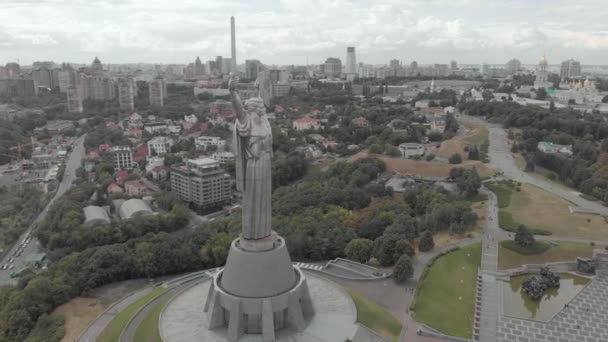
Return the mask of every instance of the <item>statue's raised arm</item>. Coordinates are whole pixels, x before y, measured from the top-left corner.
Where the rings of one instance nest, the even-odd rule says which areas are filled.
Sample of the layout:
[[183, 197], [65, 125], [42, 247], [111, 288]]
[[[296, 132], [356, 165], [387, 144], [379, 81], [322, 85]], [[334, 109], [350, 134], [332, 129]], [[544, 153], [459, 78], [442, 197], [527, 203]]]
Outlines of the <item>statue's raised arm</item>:
[[235, 113], [237, 117], [240, 122], [244, 122], [247, 114], [244, 109], [242, 102], [238, 93], [236, 90], [236, 86], [239, 81], [239, 77], [232, 75], [229, 80], [228, 85], [231, 100]]

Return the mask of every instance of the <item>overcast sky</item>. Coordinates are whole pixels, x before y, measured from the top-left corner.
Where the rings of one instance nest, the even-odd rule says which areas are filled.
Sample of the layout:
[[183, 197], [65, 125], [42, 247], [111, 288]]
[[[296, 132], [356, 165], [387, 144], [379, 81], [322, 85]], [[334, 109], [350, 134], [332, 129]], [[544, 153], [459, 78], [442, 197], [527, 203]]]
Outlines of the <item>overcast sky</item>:
[[416, 60], [420, 63], [447, 63], [453, 59], [461, 63], [504, 63], [513, 56], [525, 63], [536, 63], [545, 51], [551, 65], [571, 57], [585, 64], [608, 64], [608, 0], [290, 0], [41, 0], [0, 0], [0, 64], [18, 60], [25, 65], [37, 60], [46, 60], [88, 63], [97, 55], [103, 63], [143, 62], [148, 63], [189, 63], [199, 55], [203, 61], [214, 59], [216, 55], [230, 56], [230, 40], [229, 17], [235, 15], [237, 28], [237, 61], [256, 58], [267, 64], [317, 64], [330, 55], [345, 60], [346, 46], [356, 46], [358, 62], [377, 64], [396, 58], [406, 63]]

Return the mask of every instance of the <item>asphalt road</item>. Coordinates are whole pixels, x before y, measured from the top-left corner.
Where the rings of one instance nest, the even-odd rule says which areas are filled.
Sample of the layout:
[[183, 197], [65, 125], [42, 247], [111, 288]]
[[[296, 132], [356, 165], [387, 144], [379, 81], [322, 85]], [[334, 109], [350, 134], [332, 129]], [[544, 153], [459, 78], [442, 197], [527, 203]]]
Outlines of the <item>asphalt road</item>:
[[[17, 258], [12, 255], [19, 249], [27, 234], [31, 232], [34, 225], [44, 219], [49, 209], [56, 199], [62, 196], [71, 186], [75, 178], [75, 171], [81, 164], [82, 159], [85, 154], [85, 149], [83, 144], [84, 140], [84, 135], [75, 140], [69, 157], [66, 166], [63, 178], [57, 189], [55, 196], [49, 202], [32, 224], [20, 237], [12, 248], [5, 255], [0, 261], [0, 265], [11, 264], [15, 266], [13, 270], [0, 270], [0, 286], [13, 286], [17, 284], [18, 280], [10, 277], [10, 273], [26, 265], [25, 261], [28, 255], [38, 253], [40, 249], [39, 242], [33, 236], [30, 243], [26, 245], [21, 255]], [[13, 257], [16, 259], [12, 263], [9, 263], [9, 259]]]
[[489, 149], [490, 167], [503, 172], [505, 177], [519, 182], [531, 184], [556, 195], [580, 207], [584, 208], [591, 209], [603, 215], [608, 215], [608, 208], [598, 203], [587, 200], [579, 196], [580, 193], [575, 190], [557, 186], [547, 181], [524, 172], [517, 166], [511, 152], [511, 145], [508, 138], [506, 130], [498, 125], [489, 123], [484, 120], [478, 118], [462, 115], [468, 120], [477, 122], [488, 128], [490, 144]]

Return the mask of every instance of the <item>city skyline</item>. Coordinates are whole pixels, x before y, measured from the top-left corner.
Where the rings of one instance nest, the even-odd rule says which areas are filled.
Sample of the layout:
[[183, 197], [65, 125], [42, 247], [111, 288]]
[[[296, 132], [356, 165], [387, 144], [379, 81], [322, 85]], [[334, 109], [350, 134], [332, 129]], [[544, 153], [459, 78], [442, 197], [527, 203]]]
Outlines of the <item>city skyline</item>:
[[[229, 16], [236, 16], [236, 43], [241, 64], [247, 59], [258, 59], [267, 64], [320, 64], [329, 56], [346, 59], [346, 46], [354, 46], [357, 52], [357, 63], [384, 64], [393, 57], [406, 63], [415, 60], [425, 63], [448, 63], [452, 59], [461, 64], [503, 64], [513, 57], [520, 59], [523, 64], [535, 64], [544, 52], [552, 66], [573, 57], [584, 65], [602, 65], [608, 58], [608, 32], [601, 19], [601, 1], [593, 0], [577, 3], [541, 0], [533, 2], [513, 1], [506, 4], [496, 1], [485, 2], [483, 7], [473, 0], [397, 1], [309, 1], [297, 0], [259, 1], [254, 4], [238, 1], [208, 2], [182, 1], [166, 2], [135, 0], [120, 1], [112, 0], [61, 0], [23, 1], [9, 0], [4, 2], [0, 23], [0, 63], [18, 61], [24, 64], [45, 60], [87, 63], [96, 55], [107, 64], [134, 63], [186, 64], [198, 55], [208, 59], [216, 55], [231, 56]], [[311, 8], [315, 8], [315, 15], [308, 14]]]

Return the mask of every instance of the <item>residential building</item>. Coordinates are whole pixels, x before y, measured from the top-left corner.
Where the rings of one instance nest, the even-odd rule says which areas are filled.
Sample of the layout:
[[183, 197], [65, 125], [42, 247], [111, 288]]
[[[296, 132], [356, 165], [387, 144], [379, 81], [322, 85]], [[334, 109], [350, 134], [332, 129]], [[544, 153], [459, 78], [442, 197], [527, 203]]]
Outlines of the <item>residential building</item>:
[[572, 145], [562, 145], [556, 144], [549, 142], [543, 141], [538, 143], [538, 150], [544, 153], [552, 154], [561, 153], [559, 154], [564, 154], [570, 156], [573, 154], [572, 149]]
[[258, 76], [258, 73], [263, 70], [263, 66], [261, 62], [258, 60], [253, 59], [255, 60], [246, 60], [245, 65], [245, 73], [246, 79], [251, 80], [256, 80]]
[[516, 73], [521, 70], [521, 62], [517, 59], [513, 58], [506, 63], [505, 68], [506, 72], [508, 75], [512, 75]]
[[223, 70], [224, 65], [223, 58], [222, 56], [216, 56], [215, 65], [218, 73], [221, 74], [225, 72], [224, 68]]
[[151, 134], [155, 134], [164, 133], [168, 131], [168, 124], [164, 122], [148, 122], [143, 124], [143, 127], [145, 131]]
[[149, 89], [149, 100], [151, 106], [156, 106], [160, 107], [164, 106], [164, 99], [166, 96], [165, 94], [166, 90], [164, 80], [161, 78], [156, 78], [148, 83]]
[[124, 170], [133, 169], [136, 165], [133, 160], [133, 154], [130, 148], [126, 146], [114, 146], [110, 151], [113, 157], [113, 165], [115, 170]]
[[220, 151], [215, 151], [211, 156], [211, 158], [215, 159], [217, 161], [223, 166], [227, 162], [234, 162], [235, 160], [235, 156], [232, 152]]
[[146, 159], [147, 162], [145, 167], [146, 173], [150, 173], [156, 167], [165, 165], [164, 164], [164, 157], [154, 156], [147, 156]]
[[326, 59], [325, 63], [321, 65], [321, 70], [323, 74], [324, 74], [329, 78], [339, 78], [342, 72], [342, 64], [340, 59], [338, 58], [330, 57]]
[[293, 129], [300, 131], [301, 130], [306, 130], [311, 129], [315, 130], [320, 128], [321, 127], [320, 122], [319, 120], [312, 118], [309, 116], [304, 116], [304, 117], [297, 119], [293, 121]]
[[79, 89], [77, 86], [72, 85], [68, 87], [66, 92], [67, 96], [67, 106], [68, 112], [77, 113], [82, 113], [83, 111], [83, 105], [82, 100]]
[[134, 103], [135, 89], [135, 81], [131, 78], [120, 78], [118, 82], [118, 89], [120, 110], [124, 112], [130, 113], [134, 111], [135, 107]]
[[188, 203], [197, 210], [203, 210], [209, 208], [222, 206], [230, 202], [231, 196], [232, 181], [230, 177], [221, 167], [219, 162], [210, 158], [200, 158], [202, 159], [187, 160], [186, 164], [172, 167], [170, 176], [171, 190], [183, 201]]
[[122, 188], [117, 184], [115, 183], [111, 183], [107, 188], [107, 193], [111, 194], [116, 193], [122, 193], [124, 192]]
[[148, 204], [140, 199], [134, 198], [123, 202], [119, 205], [118, 212], [121, 219], [129, 219], [135, 217], [142, 216], [146, 216], [153, 215], [154, 213]]
[[424, 145], [416, 143], [403, 143], [399, 145], [399, 149], [401, 152], [403, 157], [407, 158], [415, 156], [421, 156], [425, 154], [425, 149]]
[[170, 167], [163, 165], [159, 166], [155, 166], [151, 171], [152, 177], [155, 180], [165, 179], [169, 176]]
[[83, 212], [85, 217], [84, 226], [91, 227], [96, 225], [105, 224], [110, 224], [111, 222], [110, 218], [108, 214], [104, 208], [97, 206], [88, 206], [83, 208]]
[[35, 96], [38, 94], [38, 90], [37, 83], [32, 79], [24, 78], [20, 78], [10, 79], [0, 79], [0, 95], [4, 96], [15, 97], [24, 97]]
[[144, 195], [148, 192], [147, 186], [145, 184], [142, 180], [130, 180], [132, 181], [127, 181], [124, 183], [125, 193], [129, 196], [136, 197], [140, 197]]
[[350, 122], [354, 125], [353, 126], [364, 128], [362, 127], [369, 127], [369, 121], [363, 117], [358, 117], [354, 119]]
[[561, 63], [560, 72], [560, 76], [562, 79], [569, 78], [573, 78], [580, 77], [581, 75], [581, 66], [580, 62], [573, 59], [569, 59], [569, 60], [564, 61]]
[[357, 72], [357, 65], [356, 58], [355, 47], [347, 47], [346, 64], [345, 74], [356, 74]]
[[184, 121], [194, 124], [196, 124], [198, 122], [198, 118], [193, 114], [189, 115], [185, 115], [184, 117]]
[[147, 142], [148, 150], [148, 156], [157, 155], [161, 155], [170, 152], [171, 148], [174, 144], [174, 140], [168, 137], [160, 136], [155, 137]]
[[200, 136], [196, 138], [195, 139], [195, 146], [198, 148], [206, 150], [207, 149], [211, 146], [215, 146], [218, 150], [224, 147], [227, 141], [219, 137], [211, 136]]
[[59, 86], [58, 75], [59, 70], [50, 68], [46, 66], [41, 66], [34, 69], [31, 73], [32, 79], [36, 82], [38, 87], [43, 87], [47, 88], [51, 90]]

